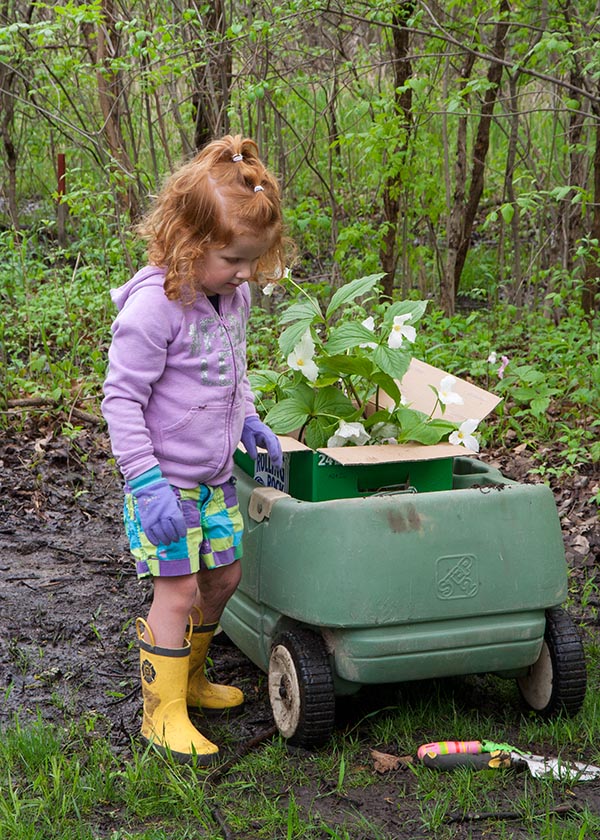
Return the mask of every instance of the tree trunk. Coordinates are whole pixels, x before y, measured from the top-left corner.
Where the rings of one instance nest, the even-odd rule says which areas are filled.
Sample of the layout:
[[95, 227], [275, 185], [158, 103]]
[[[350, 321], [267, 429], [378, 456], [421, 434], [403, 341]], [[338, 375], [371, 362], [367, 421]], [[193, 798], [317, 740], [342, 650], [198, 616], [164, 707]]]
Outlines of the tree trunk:
[[[454, 165], [455, 183], [451, 206], [449, 210], [447, 229], [447, 245], [445, 270], [441, 280], [440, 297], [440, 304], [445, 314], [450, 317], [454, 314], [455, 306], [455, 290], [454, 285], [455, 269], [462, 233], [465, 208], [464, 204], [466, 191], [467, 147], [467, 126], [468, 118], [466, 113], [459, 118], [457, 130], [455, 166]], [[465, 85], [471, 74], [475, 59], [474, 54], [470, 53], [465, 57], [464, 65], [461, 69], [461, 89]]]
[[[412, 123], [412, 90], [404, 87], [412, 74], [412, 67], [409, 55], [409, 31], [405, 24], [414, 11], [415, 5], [414, 0], [407, 0], [396, 7], [393, 13], [393, 58], [394, 80], [394, 108], [401, 120], [402, 131], [395, 148], [391, 150], [391, 157], [405, 156], [407, 150]], [[400, 218], [402, 178], [399, 167], [394, 167], [394, 173], [386, 178], [383, 188], [384, 234], [381, 246], [381, 262], [385, 277], [383, 281], [383, 295], [391, 299], [394, 286], [395, 274], [398, 258], [398, 227]]]
[[117, 197], [121, 208], [126, 211], [131, 219], [137, 219], [140, 213], [140, 206], [134, 176], [134, 167], [127, 150], [121, 126], [123, 88], [120, 74], [111, 66], [113, 59], [119, 56], [119, 35], [116, 25], [117, 20], [113, 0], [102, 0], [102, 21], [92, 32], [88, 26], [83, 29], [89, 51], [95, 55], [97, 87], [99, 103], [103, 118], [102, 132], [106, 140], [111, 158], [111, 169], [116, 182]]
[[[584, 188], [586, 184], [586, 163], [587, 155], [582, 152], [582, 142], [586, 110], [583, 102], [578, 96], [579, 108], [571, 111], [569, 117], [569, 130], [568, 134], [569, 150], [569, 184], [574, 188]], [[574, 257], [577, 247], [577, 243], [581, 238], [583, 224], [581, 202], [572, 203], [571, 199], [575, 196], [576, 192], [572, 191], [564, 200], [560, 209], [564, 219], [565, 232], [563, 246], [564, 250], [562, 265], [568, 272], [572, 271], [574, 263]], [[578, 71], [571, 72], [571, 83], [579, 87], [583, 87], [583, 81]]]
[[[18, 150], [14, 140], [14, 117], [15, 89], [19, 74], [16, 68], [10, 64], [2, 61], [0, 65], [0, 131], [6, 162], [8, 186], [6, 192], [9, 214], [12, 226], [19, 230], [19, 213], [17, 193], [17, 178]], [[8, 0], [3, 0], [0, 6], [0, 21], [8, 23], [16, 21], [17, 11]], [[29, 24], [33, 16], [34, 4], [30, 2], [23, 16], [23, 20]]]
[[[589, 315], [595, 310], [597, 299], [600, 294], [600, 274], [598, 258], [598, 248], [589, 251], [586, 261], [584, 276], [584, 285], [582, 293], [582, 306], [585, 313]], [[590, 238], [600, 242], [600, 109], [594, 109], [596, 118], [595, 131], [595, 147], [593, 165], [593, 186], [594, 198]]]
[[513, 209], [513, 213], [510, 223], [512, 243], [512, 299], [517, 306], [522, 305], [524, 293], [522, 277], [520, 234], [520, 217], [519, 206], [516, 200], [514, 184], [514, 175], [516, 163], [519, 123], [518, 99], [517, 94], [517, 85], [520, 73], [518, 69], [509, 77], [510, 130], [508, 144], [504, 183], [506, 199]]
[[474, 146], [470, 185], [454, 272], [454, 292], [456, 297], [460, 284], [460, 280], [470, 245], [473, 227], [483, 190], [486, 157], [489, 147], [490, 130], [493, 112], [497, 97], [503, 70], [502, 61], [505, 55], [505, 42], [509, 27], [507, 18], [510, 8], [507, 0], [501, 0], [499, 7], [499, 20], [496, 25], [493, 55], [500, 60], [491, 62], [487, 75], [490, 85], [485, 94]]
[[194, 143], [196, 150], [201, 149], [212, 139], [229, 131], [228, 109], [232, 70], [232, 59], [231, 46], [226, 36], [227, 28], [226, 8], [223, 0], [216, 1], [206, 5], [206, 13], [204, 18], [205, 30], [205, 37], [201, 52], [197, 50], [197, 67], [194, 72], [195, 88], [192, 100], [195, 108], [195, 120]]

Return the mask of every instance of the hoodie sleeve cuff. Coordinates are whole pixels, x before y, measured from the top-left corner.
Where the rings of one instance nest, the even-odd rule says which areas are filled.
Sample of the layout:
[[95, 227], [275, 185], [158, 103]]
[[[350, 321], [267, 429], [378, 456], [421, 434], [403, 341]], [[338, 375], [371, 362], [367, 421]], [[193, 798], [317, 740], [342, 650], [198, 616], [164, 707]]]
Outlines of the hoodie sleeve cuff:
[[132, 491], [138, 490], [144, 487], [146, 487], [163, 479], [163, 475], [159, 466], [155, 466], [136, 477], [128, 480], [128, 484]]

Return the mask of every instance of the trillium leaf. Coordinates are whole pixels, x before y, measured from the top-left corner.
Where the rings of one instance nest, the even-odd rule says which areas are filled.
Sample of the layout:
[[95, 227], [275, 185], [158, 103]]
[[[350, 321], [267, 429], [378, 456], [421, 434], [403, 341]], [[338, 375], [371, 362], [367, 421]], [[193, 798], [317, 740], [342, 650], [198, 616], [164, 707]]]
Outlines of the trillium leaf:
[[303, 426], [309, 418], [309, 414], [298, 400], [294, 397], [288, 397], [274, 405], [267, 413], [265, 419], [265, 423], [277, 434], [285, 434], [295, 430]]
[[282, 332], [278, 341], [281, 351], [285, 358], [293, 351], [311, 325], [312, 321], [304, 320], [295, 323], [291, 325]]
[[326, 311], [327, 320], [336, 310], [352, 301], [356, 298], [365, 294], [371, 290], [386, 274], [380, 273], [363, 277], [346, 284], [336, 291], [333, 295]]
[[[314, 387], [321, 388], [327, 386], [334, 385], [339, 382], [340, 377], [339, 373], [325, 373], [323, 374], [320, 369], [318, 380], [314, 383]], [[319, 364], [321, 369], [321, 359], [319, 359]]]
[[268, 393], [276, 389], [280, 376], [276, 371], [266, 370], [256, 370], [248, 372], [248, 378], [253, 392]]
[[405, 351], [400, 348], [393, 349], [381, 344], [373, 351], [373, 360], [382, 371], [394, 379], [401, 380], [408, 369], [412, 357], [410, 351]]
[[389, 395], [396, 405], [400, 404], [401, 396], [401, 392], [394, 378], [381, 371], [378, 371], [371, 376], [371, 380], [383, 390], [388, 395]]
[[314, 403], [311, 414], [322, 415], [330, 419], [337, 418], [346, 418], [356, 413], [356, 408], [353, 404], [338, 388], [331, 386], [317, 390], [314, 397]]
[[457, 428], [456, 424], [442, 420], [429, 420], [424, 413], [405, 407], [401, 407], [393, 414], [401, 429], [401, 433], [399, 437], [400, 442], [412, 441], [427, 445], [433, 445], [448, 437], [449, 434]]
[[313, 418], [308, 424], [304, 433], [304, 443], [312, 449], [318, 449], [326, 446], [328, 440], [334, 433], [338, 425], [338, 421], [331, 422], [327, 422], [322, 418]]
[[326, 373], [332, 372], [341, 375], [355, 375], [367, 378], [371, 378], [373, 371], [373, 365], [371, 361], [365, 357], [341, 355], [335, 355], [331, 356], [323, 356], [319, 358], [319, 363], [320, 369]]
[[312, 322], [316, 316], [322, 321], [322, 314], [317, 302], [311, 298], [310, 300], [303, 300], [289, 306], [279, 317], [279, 323], [291, 323], [299, 320]]
[[391, 324], [395, 316], [410, 314], [410, 318], [407, 323], [412, 324], [416, 323], [424, 314], [428, 305], [428, 301], [419, 300], [415, 301], [407, 300], [394, 303], [389, 307], [385, 313], [384, 320], [385, 324]]
[[394, 422], [390, 412], [385, 409], [380, 409], [370, 414], [363, 422], [365, 429], [369, 429], [373, 426], [378, 423], [389, 422]]
[[326, 351], [331, 355], [335, 355], [363, 344], [374, 341], [374, 334], [361, 324], [353, 322], [350, 322], [341, 324], [332, 330], [329, 338], [325, 346]]

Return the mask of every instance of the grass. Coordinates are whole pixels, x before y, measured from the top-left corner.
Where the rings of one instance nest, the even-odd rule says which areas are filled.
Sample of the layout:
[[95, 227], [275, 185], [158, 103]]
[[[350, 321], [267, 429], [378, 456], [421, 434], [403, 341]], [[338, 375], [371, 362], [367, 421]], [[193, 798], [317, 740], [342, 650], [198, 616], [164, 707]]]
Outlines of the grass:
[[[97, 715], [57, 727], [46, 724], [41, 717], [25, 728], [16, 719], [0, 736], [0, 837], [15, 840], [65, 840], [133, 840], [201, 838], [223, 838], [225, 825], [230, 837], [257, 838], [389, 838], [381, 824], [365, 808], [361, 814], [351, 804], [372, 786], [375, 800], [386, 794], [391, 814], [404, 820], [408, 833], [415, 837], [455, 838], [458, 824], [476, 824], [478, 815], [488, 815], [482, 822], [494, 838], [511, 836], [511, 826], [521, 825], [530, 838], [567, 840], [599, 836], [600, 818], [585, 802], [586, 783], [577, 786], [509, 771], [457, 771], [441, 774], [417, 765], [391, 772], [388, 780], [373, 770], [370, 747], [413, 756], [420, 743], [433, 737], [515, 739], [521, 748], [541, 743], [548, 754], [578, 757], [600, 764], [600, 708], [594, 676], [583, 711], [577, 718], [545, 721], [519, 714], [513, 683], [486, 676], [465, 681], [441, 681], [431, 686], [403, 686], [395, 704], [369, 712], [346, 730], [338, 729], [329, 747], [315, 753], [289, 752], [279, 737], [244, 756], [223, 778], [211, 784], [206, 770], [180, 766], [135, 745], [127, 756], [113, 754]], [[556, 810], [567, 802], [578, 807], [570, 812]], [[596, 675], [598, 661], [590, 661], [590, 675]], [[479, 698], [470, 703], [469, 693]]]

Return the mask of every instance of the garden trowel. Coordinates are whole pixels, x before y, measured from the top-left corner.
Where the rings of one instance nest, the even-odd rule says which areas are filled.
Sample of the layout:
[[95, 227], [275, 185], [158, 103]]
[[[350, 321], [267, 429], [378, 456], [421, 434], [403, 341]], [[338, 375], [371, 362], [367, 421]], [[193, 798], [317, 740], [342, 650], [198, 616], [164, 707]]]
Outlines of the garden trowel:
[[469, 767], [475, 769], [496, 769], [514, 767], [527, 768], [533, 777], [550, 777], [565, 781], [585, 781], [600, 778], [600, 768], [589, 763], [566, 761], [560, 758], [551, 758], [524, 752], [508, 744], [499, 744], [489, 741], [441, 741], [422, 745], [417, 752], [417, 756], [425, 766], [441, 770], [448, 770], [460, 767]]

